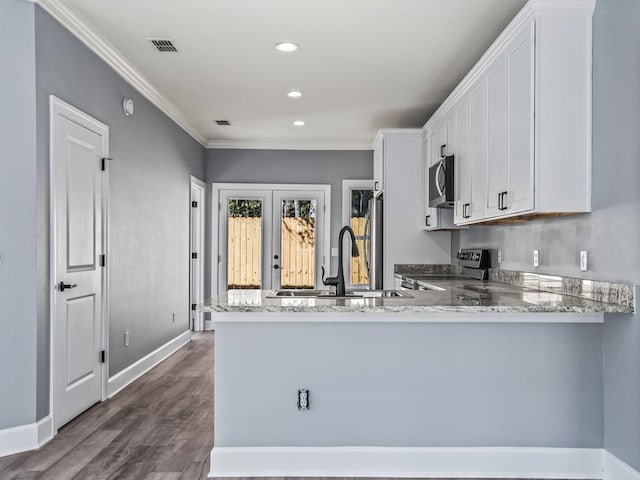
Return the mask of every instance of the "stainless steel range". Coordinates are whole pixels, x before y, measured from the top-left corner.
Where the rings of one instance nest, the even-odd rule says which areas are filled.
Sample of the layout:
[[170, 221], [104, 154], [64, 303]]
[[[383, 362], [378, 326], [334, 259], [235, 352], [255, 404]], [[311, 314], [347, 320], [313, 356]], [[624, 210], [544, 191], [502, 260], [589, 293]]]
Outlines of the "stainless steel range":
[[479, 249], [461, 249], [457, 254], [458, 264], [460, 267], [460, 276], [480, 280], [486, 280], [488, 277], [488, 270], [490, 266], [489, 254], [489, 250]]

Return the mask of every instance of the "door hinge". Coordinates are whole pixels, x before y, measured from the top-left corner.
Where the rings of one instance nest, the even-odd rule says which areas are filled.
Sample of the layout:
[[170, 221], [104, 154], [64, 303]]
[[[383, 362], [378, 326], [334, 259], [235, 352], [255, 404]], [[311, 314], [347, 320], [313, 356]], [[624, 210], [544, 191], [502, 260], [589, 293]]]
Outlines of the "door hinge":
[[107, 157], [103, 157], [101, 160], [101, 170], [104, 171], [106, 170], [106, 161], [110, 161], [114, 159]]
[[192, 208], [197, 208], [198, 206], [198, 202], [196, 201], [192, 201], [191, 204]]
[[101, 267], [105, 267], [106, 265], [106, 254], [103, 254], [99, 256], [99, 266]]
[[197, 304], [193, 303], [192, 305], [191, 303], [191, 310], [194, 311], [196, 310]]
[[100, 353], [100, 363], [106, 363], [106, 352], [105, 350], [101, 350]]
[[192, 260], [193, 259], [197, 259], [198, 258], [198, 254], [195, 252], [194, 251], [191, 255]]

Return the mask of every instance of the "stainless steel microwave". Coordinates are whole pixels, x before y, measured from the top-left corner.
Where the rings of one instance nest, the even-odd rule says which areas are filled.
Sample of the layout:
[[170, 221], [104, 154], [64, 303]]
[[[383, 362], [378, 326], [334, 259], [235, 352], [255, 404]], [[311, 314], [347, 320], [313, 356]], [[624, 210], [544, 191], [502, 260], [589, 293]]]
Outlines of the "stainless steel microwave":
[[436, 208], [451, 208], [454, 204], [454, 155], [449, 156], [444, 156], [437, 162], [429, 168], [429, 207]]

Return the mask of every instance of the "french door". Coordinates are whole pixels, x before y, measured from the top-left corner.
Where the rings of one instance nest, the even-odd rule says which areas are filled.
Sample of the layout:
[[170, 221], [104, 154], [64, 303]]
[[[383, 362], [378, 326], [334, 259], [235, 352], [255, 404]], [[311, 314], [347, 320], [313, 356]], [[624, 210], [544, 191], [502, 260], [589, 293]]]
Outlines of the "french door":
[[321, 268], [328, 259], [324, 250], [328, 244], [328, 217], [325, 210], [330, 190], [326, 185], [277, 185], [268, 187], [252, 185], [234, 185], [233, 188], [219, 188], [218, 293], [223, 293], [229, 289], [268, 289], [289, 288], [304, 289], [317, 288], [321, 283]]

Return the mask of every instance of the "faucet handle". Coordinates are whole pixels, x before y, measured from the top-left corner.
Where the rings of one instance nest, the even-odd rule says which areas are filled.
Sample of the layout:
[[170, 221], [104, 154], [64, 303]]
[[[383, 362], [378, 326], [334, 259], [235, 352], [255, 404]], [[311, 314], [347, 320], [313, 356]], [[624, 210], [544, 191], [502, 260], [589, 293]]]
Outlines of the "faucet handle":
[[324, 266], [321, 266], [322, 276], [322, 281], [325, 286], [337, 286], [338, 284], [338, 278], [336, 277], [326, 277], [325, 279], [325, 270]]

